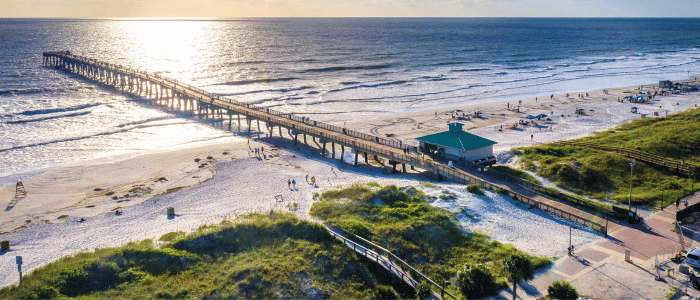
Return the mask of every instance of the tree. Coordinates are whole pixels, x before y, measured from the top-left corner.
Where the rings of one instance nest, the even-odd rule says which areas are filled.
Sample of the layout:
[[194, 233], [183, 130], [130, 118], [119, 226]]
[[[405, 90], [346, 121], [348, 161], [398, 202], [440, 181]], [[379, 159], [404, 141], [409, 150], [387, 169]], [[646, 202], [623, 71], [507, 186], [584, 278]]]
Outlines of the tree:
[[548, 297], [552, 299], [565, 300], [578, 299], [578, 294], [575, 288], [569, 283], [565, 281], [554, 281], [548, 288]]
[[514, 253], [507, 257], [503, 261], [504, 269], [507, 275], [508, 280], [513, 283], [513, 300], [517, 299], [516, 298], [516, 291], [518, 282], [522, 280], [531, 280], [534, 276], [534, 268], [532, 264], [528, 258], [522, 254], [518, 253]]
[[462, 270], [457, 273], [457, 281], [458, 287], [462, 293], [464, 295], [468, 298], [481, 298], [494, 295], [496, 290], [496, 284], [494, 276], [484, 264], [471, 264], [467, 263]]

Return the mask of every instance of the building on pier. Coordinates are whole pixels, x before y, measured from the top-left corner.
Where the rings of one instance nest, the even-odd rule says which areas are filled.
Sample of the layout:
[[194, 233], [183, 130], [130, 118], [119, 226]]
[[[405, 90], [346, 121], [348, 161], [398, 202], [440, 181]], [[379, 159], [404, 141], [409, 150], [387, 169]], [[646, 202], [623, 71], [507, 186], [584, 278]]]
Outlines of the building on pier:
[[438, 133], [416, 138], [419, 142], [421, 151], [425, 153], [430, 153], [432, 156], [482, 164], [492, 164], [496, 161], [493, 155], [493, 146], [496, 142], [461, 130], [463, 125], [459, 123], [450, 123], [448, 131]]

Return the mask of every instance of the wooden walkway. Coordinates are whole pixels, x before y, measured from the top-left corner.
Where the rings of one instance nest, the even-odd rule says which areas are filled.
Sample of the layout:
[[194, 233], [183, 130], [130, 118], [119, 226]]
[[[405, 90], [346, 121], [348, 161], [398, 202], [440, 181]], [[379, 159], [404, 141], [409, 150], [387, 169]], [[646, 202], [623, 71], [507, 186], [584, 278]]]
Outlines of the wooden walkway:
[[[421, 283], [415, 279], [399, 265], [390, 259], [392, 258], [408, 269], [441, 292], [441, 294], [446, 294], [456, 300], [456, 297], [444, 289], [432, 280], [427, 277], [387, 250], [356, 235], [340, 229], [344, 234], [340, 233], [324, 225], [329, 233], [344, 243], [349, 248], [385, 269], [406, 284], [414, 289]], [[382, 255], [378, 252], [365, 247], [347, 238], [343, 234], [351, 236], [387, 255], [387, 256]], [[431, 289], [431, 294], [433, 299], [443, 300], [442, 296]]]
[[401, 147], [401, 142], [357, 132], [289, 113], [284, 113], [238, 101], [210, 93], [193, 86], [181, 83], [175, 80], [117, 65], [101, 62], [95, 59], [74, 55], [67, 51], [59, 52], [44, 52], [44, 65], [76, 74], [112, 87], [118, 90], [144, 98], [169, 109], [180, 111], [189, 111], [203, 118], [228, 116], [230, 128], [234, 113], [237, 117], [239, 127], [243, 115], [250, 131], [252, 120], [264, 122], [272, 134], [274, 127], [279, 127], [280, 137], [283, 132], [282, 127], [286, 128], [289, 136], [297, 143], [299, 135], [303, 135], [305, 143], [307, 134], [318, 139], [322, 145], [322, 154], [326, 152], [326, 144], [330, 143], [332, 148], [331, 155], [335, 158], [335, 145], [340, 145], [342, 154], [347, 146], [355, 152], [355, 165], [357, 165], [359, 152], [363, 152], [366, 163], [368, 154], [385, 158], [393, 165], [402, 164], [404, 172], [407, 164], [434, 173], [439, 179], [444, 178], [467, 184], [477, 184], [483, 187], [492, 189], [505, 188], [511, 190], [511, 196], [519, 200], [562, 216], [600, 232], [606, 232], [605, 225], [589, 214], [571, 207], [557, 205], [544, 199], [537, 200], [530, 194], [516, 188], [511, 188], [489, 181], [481, 174], [449, 167], [444, 164], [426, 158], [416, 153], [407, 155]]

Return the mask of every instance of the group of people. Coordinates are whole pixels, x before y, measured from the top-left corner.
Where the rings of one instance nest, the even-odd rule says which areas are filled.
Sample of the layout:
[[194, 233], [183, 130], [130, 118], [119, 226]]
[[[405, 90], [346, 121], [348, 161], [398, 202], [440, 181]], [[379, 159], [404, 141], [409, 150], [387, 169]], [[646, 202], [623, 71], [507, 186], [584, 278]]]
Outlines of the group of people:
[[264, 147], [261, 146], [260, 148], [255, 148], [254, 151], [256, 156], [258, 156], [262, 155], [263, 159], [266, 159], [266, 155], [264, 153]]

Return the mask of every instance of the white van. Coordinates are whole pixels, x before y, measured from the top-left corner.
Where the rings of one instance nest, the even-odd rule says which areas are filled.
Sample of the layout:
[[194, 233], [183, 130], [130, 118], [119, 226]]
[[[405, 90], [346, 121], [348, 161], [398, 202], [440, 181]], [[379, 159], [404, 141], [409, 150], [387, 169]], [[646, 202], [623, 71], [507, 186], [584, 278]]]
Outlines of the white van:
[[685, 263], [692, 267], [700, 269], [700, 248], [696, 247], [689, 251], [686, 257]]

